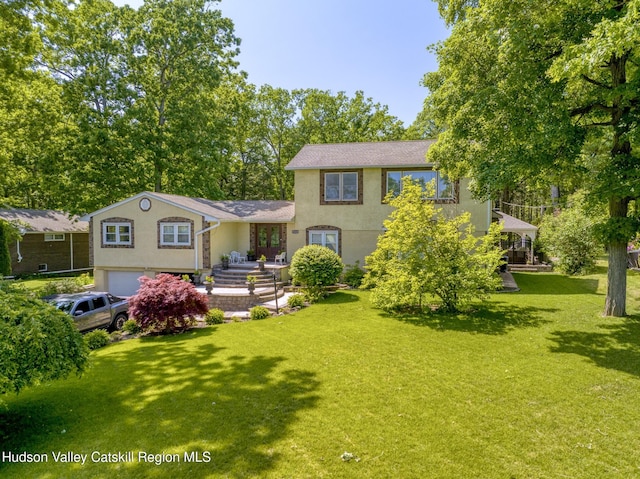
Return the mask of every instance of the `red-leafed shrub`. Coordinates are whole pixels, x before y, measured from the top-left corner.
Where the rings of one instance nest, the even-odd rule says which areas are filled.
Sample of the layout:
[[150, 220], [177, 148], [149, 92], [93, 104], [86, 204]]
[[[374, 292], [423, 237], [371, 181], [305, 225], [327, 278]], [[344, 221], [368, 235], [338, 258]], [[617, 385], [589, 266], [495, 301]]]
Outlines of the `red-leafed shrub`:
[[138, 293], [130, 299], [129, 314], [144, 331], [166, 334], [183, 331], [193, 324], [195, 316], [205, 314], [208, 309], [206, 296], [198, 292], [192, 284], [169, 274], [159, 274], [154, 278], [140, 278], [141, 285]]

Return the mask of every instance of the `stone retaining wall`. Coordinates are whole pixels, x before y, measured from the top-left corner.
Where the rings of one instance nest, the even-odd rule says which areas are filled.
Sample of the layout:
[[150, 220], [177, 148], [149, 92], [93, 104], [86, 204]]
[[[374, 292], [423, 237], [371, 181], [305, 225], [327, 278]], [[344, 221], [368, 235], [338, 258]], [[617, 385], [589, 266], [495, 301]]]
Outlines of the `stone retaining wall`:
[[208, 295], [208, 304], [210, 309], [217, 308], [226, 311], [245, 311], [259, 304], [259, 296], [252, 293], [249, 295], [222, 295], [216, 294], [212, 295]]

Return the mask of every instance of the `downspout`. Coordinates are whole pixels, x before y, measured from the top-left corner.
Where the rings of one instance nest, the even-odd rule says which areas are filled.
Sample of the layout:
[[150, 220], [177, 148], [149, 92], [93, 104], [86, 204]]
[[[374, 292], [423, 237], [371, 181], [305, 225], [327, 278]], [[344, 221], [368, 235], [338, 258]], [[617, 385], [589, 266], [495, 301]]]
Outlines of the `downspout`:
[[220, 226], [220, 221], [215, 219], [216, 223], [202, 230], [196, 232], [194, 240], [195, 252], [194, 266], [194, 270], [199, 270], [199, 248], [198, 237], [203, 234], [208, 232]]
[[25, 235], [27, 230], [23, 226], [19, 226], [18, 230], [19, 230], [20, 237], [16, 242], [17, 261], [19, 264], [23, 260], [23, 256], [21, 255], [20, 248], [20, 243]]

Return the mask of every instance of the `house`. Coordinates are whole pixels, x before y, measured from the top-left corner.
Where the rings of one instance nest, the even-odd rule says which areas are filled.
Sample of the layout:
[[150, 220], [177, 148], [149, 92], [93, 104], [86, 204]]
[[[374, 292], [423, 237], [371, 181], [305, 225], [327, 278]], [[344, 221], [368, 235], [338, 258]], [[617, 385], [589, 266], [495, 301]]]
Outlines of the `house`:
[[453, 213], [469, 211], [479, 235], [486, 232], [492, 219], [490, 204], [472, 200], [467, 179], [450, 183], [424, 159], [432, 141], [398, 141], [391, 142], [307, 145], [292, 159], [286, 169], [295, 172], [295, 202], [285, 201], [218, 201], [152, 192], [143, 192], [85, 216], [90, 225], [90, 251], [97, 288], [121, 295], [133, 294], [138, 287], [138, 278], [143, 275], [152, 277], [159, 272], [188, 273], [197, 270], [207, 271], [220, 261], [220, 256], [235, 251], [244, 252], [251, 250], [272, 260], [281, 252], [286, 252], [289, 259], [298, 248], [308, 244], [324, 245], [336, 251], [346, 264], [364, 263], [364, 258], [375, 249], [378, 236], [383, 232], [383, 222], [393, 209], [383, 201], [388, 191], [399, 191], [402, 177], [408, 175], [425, 182], [436, 179], [435, 201]]
[[197, 270], [210, 271], [213, 265], [220, 262], [220, 257], [235, 250], [244, 254], [251, 249], [258, 256], [273, 258], [282, 251], [288, 251], [287, 238], [295, 213], [293, 201], [215, 201], [154, 192], [143, 192], [85, 216], [89, 222], [89, 237], [91, 261], [94, 267], [94, 281], [98, 290], [105, 290], [117, 295], [132, 295], [139, 288], [139, 276], [153, 277], [158, 273], [192, 273]]
[[346, 264], [364, 263], [364, 257], [375, 250], [378, 237], [383, 231], [383, 222], [393, 209], [383, 201], [388, 192], [399, 192], [403, 176], [409, 175], [414, 179], [425, 183], [435, 180], [436, 190], [433, 200], [444, 209], [455, 215], [468, 210], [477, 232], [482, 235], [488, 230], [492, 215], [489, 202], [478, 202], [471, 198], [467, 179], [450, 183], [431, 165], [426, 162], [426, 152], [434, 140], [307, 145], [293, 158], [286, 168], [295, 173], [295, 196], [296, 212], [294, 224], [288, 239], [288, 245], [291, 252], [307, 244], [320, 244], [336, 250]]
[[22, 239], [9, 244], [12, 271], [13, 275], [75, 271], [89, 268], [89, 224], [85, 221], [62, 212], [49, 210], [15, 209], [0, 209], [0, 217], [16, 227], [20, 232]]

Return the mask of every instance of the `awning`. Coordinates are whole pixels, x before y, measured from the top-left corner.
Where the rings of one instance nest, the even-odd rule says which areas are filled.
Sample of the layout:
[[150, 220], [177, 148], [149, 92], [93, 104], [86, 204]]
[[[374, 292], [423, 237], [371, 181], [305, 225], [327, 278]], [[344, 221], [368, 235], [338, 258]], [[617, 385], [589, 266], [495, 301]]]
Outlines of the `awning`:
[[513, 233], [517, 234], [523, 238], [528, 237], [533, 241], [534, 241], [537, 235], [538, 228], [537, 227], [526, 222], [497, 210], [493, 210], [493, 218], [499, 221], [503, 225], [502, 232], [505, 233]]

